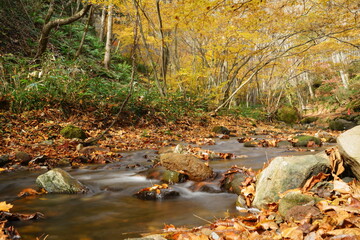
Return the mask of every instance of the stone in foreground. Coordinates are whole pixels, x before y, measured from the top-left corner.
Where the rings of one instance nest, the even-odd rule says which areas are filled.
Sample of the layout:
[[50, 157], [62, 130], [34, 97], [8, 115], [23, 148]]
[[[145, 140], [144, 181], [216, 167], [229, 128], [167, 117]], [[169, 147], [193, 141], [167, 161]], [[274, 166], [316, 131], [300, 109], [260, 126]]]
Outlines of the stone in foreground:
[[83, 193], [88, 191], [88, 189], [84, 186], [77, 180], [70, 175], [70, 174], [63, 170], [59, 168], [55, 168], [55, 169], [49, 171], [41, 175], [36, 179], [36, 183], [37, 183], [39, 187], [43, 188], [49, 193]]
[[255, 197], [253, 202], [253, 206], [260, 208], [266, 207], [266, 205], [279, 200], [279, 194], [291, 189], [302, 187], [309, 178], [320, 173], [329, 171], [330, 165], [328, 158], [325, 153], [320, 153], [315, 155], [295, 156], [281, 157], [277, 157], [273, 160], [271, 162], [268, 167], [263, 170], [259, 175], [257, 179]]
[[360, 180], [360, 125], [359, 125], [343, 133], [338, 136], [337, 141], [338, 147], [341, 154], [345, 159], [345, 165], [350, 168], [353, 173], [357, 179], [358, 180]]
[[161, 155], [160, 154], [160, 159], [161, 165], [169, 170], [174, 171], [181, 172], [189, 176], [189, 180], [198, 181], [203, 181], [213, 176], [213, 172], [212, 168], [208, 166], [201, 160], [192, 155], [183, 154], [175, 153], [166, 153]]

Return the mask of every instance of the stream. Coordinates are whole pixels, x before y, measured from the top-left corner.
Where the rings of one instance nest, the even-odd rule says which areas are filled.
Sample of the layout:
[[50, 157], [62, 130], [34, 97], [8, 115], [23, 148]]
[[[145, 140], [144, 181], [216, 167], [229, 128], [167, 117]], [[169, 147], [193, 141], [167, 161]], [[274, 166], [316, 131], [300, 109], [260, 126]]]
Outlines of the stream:
[[[52, 194], [18, 199], [16, 195], [25, 188], [36, 188], [35, 178], [46, 171], [30, 171], [0, 174], [0, 201], [6, 201], [14, 205], [10, 212], [29, 213], [40, 212], [45, 215], [45, 219], [27, 222], [16, 222], [15, 226], [24, 239], [34, 239], [38, 237], [48, 235], [47, 240], [64, 239], [92, 240], [99, 239], [124, 239], [132, 237], [138, 237], [143, 233], [161, 230], [165, 224], [172, 224], [178, 227], [182, 226], [191, 227], [207, 224], [206, 220], [210, 221], [216, 218], [221, 218], [231, 215], [236, 215], [235, 202], [238, 195], [227, 193], [217, 193], [195, 192], [189, 191], [189, 182], [171, 186], [180, 193], [180, 197], [173, 199], [161, 201], [150, 201], [140, 200], [131, 196], [141, 189], [159, 182], [155, 180], [148, 180], [144, 177], [137, 174], [144, 167], [127, 168], [126, 165], [138, 163], [142, 166], [148, 166], [152, 163], [148, 161], [156, 156], [156, 152], [152, 150], [139, 151], [123, 153], [123, 158], [121, 162], [99, 166], [88, 166], [84, 168], [76, 169], [65, 168], [69, 173], [91, 189], [91, 193], [70, 195], [64, 194]], [[248, 155], [244, 158], [227, 160], [210, 161], [210, 166], [217, 172], [225, 171], [234, 165], [243, 166], [256, 170], [260, 169], [267, 160], [279, 155], [297, 155], [314, 154], [314, 152], [297, 152], [279, 148], [246, 148], [234, 138], [227, 140], [217, 140], [215, 145], [201, 147], [217, 152], [230, 153], [237, 155]]]

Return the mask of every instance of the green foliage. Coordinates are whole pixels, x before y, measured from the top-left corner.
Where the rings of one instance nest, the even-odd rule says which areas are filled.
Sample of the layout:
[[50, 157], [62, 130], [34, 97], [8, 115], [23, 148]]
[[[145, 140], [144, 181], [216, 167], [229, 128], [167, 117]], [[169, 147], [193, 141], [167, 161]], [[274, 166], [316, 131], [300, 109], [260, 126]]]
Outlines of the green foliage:
[[171, 121], [180, 119], [183, 116], [201, 116], [203, 112], [208, 110], [207, 107], [207, 99], [199, 99], [196, 97], [191, 97], [185, 96], [181, 92], [169, 93], [166, 97], [162, 97], [158, 92], [156, 88], [152, 86], [142, 86], [138, 83], [135, 87], [136, 91], [134, 95], [129, 104], [130, 110], [135, 113], [139, 117], [145, 117], [143, 116], [155, 117], [161, 119], [165, 119]]
[[247, 106], [244, 104], [239, 105], [241, 106], [234, 107], [230, 109], [225, 110], [221, 110], [220, 115], [225, 115], [229, 114], [235, 116], [241, 116], [247, 118], [251, 118], [257, 120], [265, 120], [266, 118], [266, 113], [265, 113], [262, 105], [255, 105]]

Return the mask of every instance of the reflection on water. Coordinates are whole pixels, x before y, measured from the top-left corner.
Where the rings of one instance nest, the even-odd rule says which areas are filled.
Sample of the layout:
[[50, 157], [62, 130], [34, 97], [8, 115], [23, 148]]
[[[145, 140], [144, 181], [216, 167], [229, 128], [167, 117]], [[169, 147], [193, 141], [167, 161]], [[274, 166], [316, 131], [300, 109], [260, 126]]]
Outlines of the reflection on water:
[[[29, 213], [36, 212], [41, 212], [45, 214], [46, 219], [32, 222], [16, 223], [17, 228], [24, 239], [34, 239], [43, 235], [49, 235], [46, 239], [50, 240], [61, 239], [121, 239], [138, 236], [142, 233], [159, 230], [166, 224], [173, 224], [177, 226], [193, 226], [207, 224], [202, 218], [210, 220], [225, 217], [226, 211], [236, 215], [235, 203], [236, 195], [225, 193], [214, 193], [192, 192], [186, 187], [190, 184], [184, 183], [172, 187], [181, 193], [179, 198], [163, 201], [145, 201], [134, 198], [133, 194], [142, 188], [150, 186], [158, 182], [148, 180], [141, 176], [136, 175], [137, 170], [129, 170], [124, 167], [130, 163], [150, 164], [146, 161], [149, 155], [154, 155], [154, 151], [145, 150], [125, 154], [123, 164], [109, 165], [94, 169], [81, 169], [75, 170], [65, 169], [90, 188], [93, 192], [86, 194], [71, 195], [61, 194], [51, 194], [33, 198], [16, 199], [16, 195], [23, 189], [29, 187], [36, 188], [35, 183], [36, 176], [44, 172], [25, 172], [0, 175], [0, 201], [7, 201], [14, 204], [13, 212]], [[216, 145], [205, 147], [216, 152], [229, 152], [239, 155], [247, 155], [248, 158], [218, 161], [214, 161], [209, 164], [217, 171], [225, 170], [234, 165], [250, 167], [257, 169], [261, 168], [268, 159], [278, 155], [305, 154], [303, 153], [290, 153], [278, 148], [245, 148], [234, 139], [218, 141]]]

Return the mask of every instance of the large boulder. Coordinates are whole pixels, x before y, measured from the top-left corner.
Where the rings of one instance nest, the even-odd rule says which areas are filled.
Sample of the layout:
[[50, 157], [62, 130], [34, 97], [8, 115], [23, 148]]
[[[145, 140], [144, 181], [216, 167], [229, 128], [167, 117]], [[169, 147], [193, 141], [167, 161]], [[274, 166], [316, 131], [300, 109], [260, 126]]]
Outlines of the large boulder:
[[337, 141], [338, 147], [341, 154], [344, 157], [345, 161], [345, 165], [349, 167], [357, 179], [360, 180], [360, 125], [359, 125], [343, 133], [338, 136]]
[[277, 157], [271, 161], [268, 167], [263, 170], [259, 175], [257, 179], [255, 197], [252, 205], [258, 208], [266, 207], [266, 205], [279, 200], [279, 194], [291, 189], [302, 187], [311, 176], [316, 175], [321, 172], [327, 172], [330, 168], [330, 163], [326, 154], [323, 152], [315, 155], [293, 156], [281, 157]]
[[37, 177], [36, 182], [37, 183], [39, 187], [44, 188], [47, 192], [52, 193], [83, 193], [87, 191], [88, 189], [77, 180], [73, 178], [70, 174], [63, 170], [59, 168], [55, 168]]
[[212, 168], [208, 166], [201, 160], [192, 155], [175, 153], [167, 153], [160, 155], [160, 164], [169, 170], [174, 171], [181, 172], [188, 175], [189, 179], [195, 181], [202, 181], [209, 178], [213, 176], [213, 172]]

